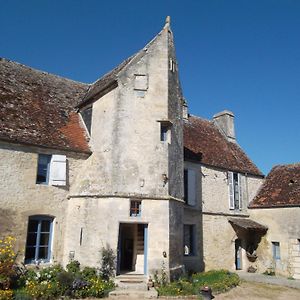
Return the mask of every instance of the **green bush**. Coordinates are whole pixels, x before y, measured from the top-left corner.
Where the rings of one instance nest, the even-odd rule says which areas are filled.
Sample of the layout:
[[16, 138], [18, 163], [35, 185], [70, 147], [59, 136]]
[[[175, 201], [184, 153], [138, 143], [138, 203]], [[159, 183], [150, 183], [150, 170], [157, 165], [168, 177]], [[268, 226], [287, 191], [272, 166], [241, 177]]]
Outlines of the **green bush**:
[[69, 264], [66, 265], [66, 270], [71, 273], [74, 273], [75, 274], [80, 272], [80, 263], [76, 260], [71, 261]]
[[213, 270], [211, 271], [193, 274], [191, 278], [183, 278], [165, 285], [161, 285], [157, 287], [159, 295], [168, 296], [192, 295], [196, 295], [200, 293], [201, 288], [205, 286], [209, 286], [215, 294], [219, 293], [224, 292], [238, 285], [240, 281], [238, 275], [230, 272], [226, 270]]
[[101, 262], [100, 275], [103, 279], [107, 281], [112, 277], [114, 276], [116, 268], [116, 256], [113, 250], [107, 244], [106, 248], [104, 247], [102, 247], [101, 251], [102, 257]]

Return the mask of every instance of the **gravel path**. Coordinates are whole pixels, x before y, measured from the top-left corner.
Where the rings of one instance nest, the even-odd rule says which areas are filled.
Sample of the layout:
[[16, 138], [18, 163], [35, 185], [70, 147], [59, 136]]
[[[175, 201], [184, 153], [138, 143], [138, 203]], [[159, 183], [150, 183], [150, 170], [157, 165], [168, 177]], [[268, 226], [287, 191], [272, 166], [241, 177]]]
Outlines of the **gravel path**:
[[288, 287], [300, 289], [300, 280], [292, 280], [281, 277], [275, 276], [270, 276], [261, 274], [251, 273], [241, 272], [237, 272], [240, 278], [246, 281], [258, 282], [263, 283]]

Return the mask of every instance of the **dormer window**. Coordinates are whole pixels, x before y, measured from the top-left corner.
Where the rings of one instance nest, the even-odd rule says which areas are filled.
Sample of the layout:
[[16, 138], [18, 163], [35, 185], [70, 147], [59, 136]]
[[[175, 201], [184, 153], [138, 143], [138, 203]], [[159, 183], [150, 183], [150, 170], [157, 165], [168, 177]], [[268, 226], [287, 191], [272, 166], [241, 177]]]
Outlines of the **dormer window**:
[[80, 112], [81, 115], [87, 130], [88, 130], [89, 134], [91, 134], [92, 115], [92, 106], [86, 108]]

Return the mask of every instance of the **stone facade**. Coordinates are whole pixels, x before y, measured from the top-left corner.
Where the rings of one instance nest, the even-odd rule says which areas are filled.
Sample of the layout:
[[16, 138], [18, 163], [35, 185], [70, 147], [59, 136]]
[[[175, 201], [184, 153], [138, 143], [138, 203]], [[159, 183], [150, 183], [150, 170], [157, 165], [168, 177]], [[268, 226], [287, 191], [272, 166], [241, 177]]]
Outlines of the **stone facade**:
[[249, 264], [246, 256], [247, 240], [246, 236], [238, 236], [237, 233], [228, 221], [231, 218], [249, 218], [248, 205], [264, 180], [260, 177], [244, 174], [240, 174], [241, 178], [242, 203], [241, 209], [233, 210], [229, 208], [229, 197], [228, 170], [223, 170], [213, 167], [206, 166], [192, 162], [186, 161], [184, 166], [188, 169], [192, 169], [196, 171], [197, 185], [196, 184], [197, 196], [197, 204], [194, 208], [186, 207], [185, 210], [184, 222], [197, 224], [199, 230], [197, 238], [198, 242], [198, 252], [196, 257], [189, 257], [185, 259], [188, 266], [194, 270], [204, 270], [225, 268], [231, 270], [236, 270], [235, 259], [235, 242], [238, 238], [242, 240], [241, 249], [241, 269], [247, 270]]
[[[212, 121], [187, 115], [187, 104], [182, 95], [172, 32], [168, 21], [162, 31], [141, 50], [91, 85], [80, 84], [6, 61], [0, 60], [0, 96], [6, 106], [0, 114], [6, 120], [18, 120], [11, 125], [8, 121], [0, 129], [0, 162], [1, 236], [12, 234], [17, 238], [17, 247], [20, 252], [18, 259], [24, 261], [27, 248], [48, 251], [47, 262], [35, 257], [34, 263], [60, 263], [65, 265], [72, 259], [78, 259], [83, 266], [99, 266], [102, 248], [109, 246], [117, 255], [117, 275], [124, 272], [152, 275], [165, 269], [170, 278], [178, 277], [185, 271], [198, 271], [221, 268], [247, 270], [250, 265], [262, 271], [272, 263], [270, 245], [275, 241], [280, 242], [282, 259], [277, 269], [284, 275], [300, 276], [299, 245], [299, 229], [295, 223], [300, 211], [295, 208], [265, 211], [257, 208], [249, 213], [248, 207], [264, 181], [264, 176], [241, 149], [236, 141], [233, 112], [224, 111], [215, 115]], [[37, 184], [37, 173], [41, 153], [66, 159], [64, 167], [55, 175], [67, 174], [63, 184]], [[267, 236], [257, 236], [255, 230], [257, 224], [251, 218], [269, 227]], [[256, 242], [257, 259], [253, 262], [249, 260], [249, 246]], [[51, 229], [43, 229], [42, 218], [51, 219]], [[27, 106], [21, 109], [13, 103], [15, 96], [11, 91], [18, 95], [19, 104]], [[42, 249], [40, 239], [51, 241]], [[25, 80], [19, 78], [23, 71]], [[249, 227], [243, 225], [247, 219]]]
[[[300, 279], [300, 226], [298, 221], [300, 217], [300, 207], [286, 207], [284, 208], [252, 209], [250, 211], [251, 216], [269, 227], [266, 235], [258, 246], [257, 253], [258, 258], [255, 265], [259, 272], [264, 272], [269, 269], [274, 271], [278, 274], [288, 277], [292, 277], [296, 279]], [[274, 243], [279, 243], [279, 256], [276, 260], [274, 256]]]

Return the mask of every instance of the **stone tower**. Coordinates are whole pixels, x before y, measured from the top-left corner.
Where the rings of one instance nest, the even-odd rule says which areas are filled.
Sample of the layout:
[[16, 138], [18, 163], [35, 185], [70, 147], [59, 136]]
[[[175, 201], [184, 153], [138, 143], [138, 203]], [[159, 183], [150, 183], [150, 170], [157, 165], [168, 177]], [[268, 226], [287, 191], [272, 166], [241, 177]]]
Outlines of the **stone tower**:
[[182, 97], [172, 32], [170, 28], [170, 21], [168, 17], [164, 28], [144, 48], [98, 80], [91, 86], [85, 98], [78, 108], [90, 134], [90, 144], [93, 153], [78, 169], [77, 177], [70, 193], [67, 215], [67, 228], [65, 234], [65, 264], [73, 256], [84, 265], [97, 265], [100, 259], [100, 249], [107, 245], [118, 253], [118, 272], [132, 272], [150, 274], [160, 269], [163, 264], [174, 273], [182, 269], [182, 260], [183, 166]]

